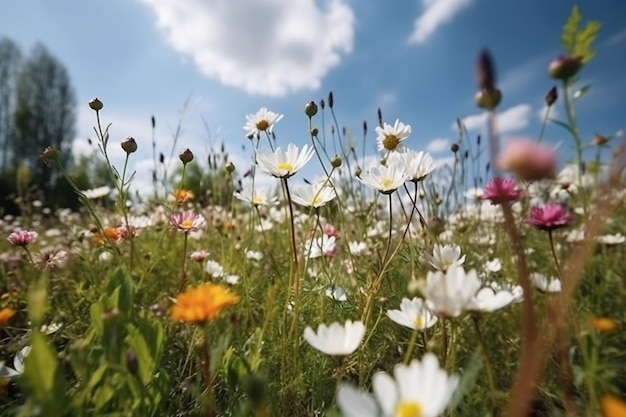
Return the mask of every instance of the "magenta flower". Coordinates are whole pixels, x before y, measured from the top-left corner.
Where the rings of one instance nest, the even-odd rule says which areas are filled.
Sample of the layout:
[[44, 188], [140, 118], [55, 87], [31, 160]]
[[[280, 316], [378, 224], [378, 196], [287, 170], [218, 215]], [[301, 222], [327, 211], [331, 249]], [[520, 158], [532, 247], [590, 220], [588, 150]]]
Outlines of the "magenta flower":
[[566, 227], [572, 219], [570, 212], [561, 204], [557, 203], [548, 203], [540, 207], [534, 206], [530, 208], [530, 217], [524, 222], [540, 230], [551, 231], [560, 228]]
[[517, 188], [515, 180], [511, 178], [503, 178], [497, 177], [489, 180], [485, 188], [481, 197], [484, 200], [490, 200], [494, 205], [499, 204], [503, 204], [519, 200], [523, 195], [523, 191]]
[[170, 218], [170, 222], [172, 226], [181, 231], [185, 232], [196, 231], [205, 226], [206, 224], [206, 220], [202, 215], [194, 213], [191, 209], [186, 211], [180, 212], [173, 214]]
[[38, 237], [38, 233], [34, 231], [17, 231], [10, 234], [7, 239], [10, 243], [16, 246], [26, 246], [34, 241]]

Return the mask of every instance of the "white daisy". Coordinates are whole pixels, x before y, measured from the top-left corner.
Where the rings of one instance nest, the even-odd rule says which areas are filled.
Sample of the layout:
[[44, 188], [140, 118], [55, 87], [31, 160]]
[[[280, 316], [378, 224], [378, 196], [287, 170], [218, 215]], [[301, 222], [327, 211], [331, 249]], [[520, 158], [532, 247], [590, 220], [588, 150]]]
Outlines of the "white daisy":
[[312, 207], [316, 208], [321, 207], [336, 198], [336, 193], [333, 187], [319, 183], [315, 183], [311, 184], [305, 184], [295, 188], [291, 194], [291, 197], [294, 203], [307, 207]]
[[348, 243], [349, 249], [349, 250], [352, 255], [357, 256], [364, 254], [367, 250], [367, 243], [363, 242], [352, 241]]
[[449, 268], [463, 265], [465, 261], [465, 255], [461, 256], [461, 250], [460, 246], [448, 244], [444, 245], [434, 244], [432, 255], [424, 253], [422, 258], [434, 268], [434, 269], [445, 272]]
[[224, 270], [222, 266], [217, 262], [213, 260], [208, 260], [205, 265], [205, 270], [211, 277], [216, 278], [220, 278], [224, 277]]
[[242, 127], [246, 132], [246, 136], [250, 138], [257, 137], [264, 131], [271, 134], [274, 125], [283, 118], [283, 114], [278, 114], [271, 111], [264, 107], [263, 107], [256, 112], [257, 113], [246, 115], [246, 124]]
[[257, 154], [257, 165], [268, 174], [278, 178], [288, 178], [295, 174], [310, 160], [314, 153], [314, 149], [305, 144], [300, 152], [296, 144], [290, 143], [285, 151], [280, 147], [273, 151], [266, 149]]
[[404, 146], [400, 143], [411, 134], [411, 126], [403, 124], [397, 118], [393, 126], [386, 123], [383, 124], [383, 127], [377, 126], [375, 130], [377, 134], [378, 150], [381, 151], [385, 150], [388, 151], [396, 151], [401, 150]]
[[596, 239], [598, 243], [605, 245], [615, 245], [623, 243], [626, 241], [626, 237], [619, 233], [618, 234], [610, 235], [606, 235], [598, 236]]
[[458, 385], [459, 379], [458, 375], [450, 375], [440, 367], [437, 357], [432, 353], [426, 353], [421, 361], [413, 360], [409, 365], [397, 364], [394, 369], [394, 378], [384, 372], [375, 373], [372, 381], [374, 396], [356, 389], [350, 385], [342, 384], [337, 395], [337, 404], [343, 416], [348, 417], [376, 417], [380, 416], [389, 417], [435, 417], [442, 414], [450, 401]]
[[551, 278], [547, 278], [543, 275], [538, 273], [531, 273], [530, 278], [532, 283], [539, 291], [547, 293], [552, 293], [561, 292], [561, 281], [557, 278], [553, 277]]
[[304, 256], [310, 259], [321, 257], [323, 255], [328, 256], [334, 254], [336, 247], [336, 237], [332, 236], [322, 235], [321, 237], [311, 240], [306, 240], [304, 248]]
[[427, 301], [428, 308], [440, 315], [446, 317], [456, 317], [468, 309], [481, 286], [481, 282], [478, 277], [475, 270], [471, 270], [467, 272], [460, 266], [455, 266], [447, 269], [445, 273], [440, 271], [428, 272], [425, 287], [424, 285], [423, 293]]
[[387, 165], [392, 164], [402, 166], [408, 177], [408, 180], [417, 182], [422, 180], [435, 169], [435, 163], [430, 154], [420, 151], [418, 152], [408, 148], [398, 152], [392, 152], [387, 159]]
[[365, 333], [365, 327], [361, 321], [353, 322], [349, 320], [343, 325], [335, 322], [328, 326], [321, 324], [318, 327], [317, 332], [314, 332], [311, 327], [306, 327], [304, 333], [305, 340], [313, 347], [323, 353], [335, 356], [346, 356], [352, 354], [359, 346]]
[[252, 205], [256, 207], [261, 206], [272, 206], [278, 204], [278, 197], [273, 192], [273, 191], [266, 187], [256, 186], [253, 187], [249, 182], [242, 186], [242, 190], [234, 192], [233, 196], [239, 200]]
[[372, 168], [368, 171], [361, 174], [361, 177], [357, 177], [358, 180], [367, 186], [378, 191], [383, 194], [391, 194], [405, 182], [408, 178], [406, 173], [402, 167], [392, 164], [388, 164], [385, 166], [381, 165]]
[[513, 303], [515, 298], [511, 292], [502, 289], [497, 290], [489, 286], [480, 289], [476, 294], [467, 307], [467, 310], [481, 312], [491, 312], [505, 307]]
[[326, 289], [325, 293], [327, 297], [335, 301], [337, 301], [342, 302], [347, 300], [347, 296], [344, 289], [341, 287], [334, 284], [330, 284]]
[[414, 329], [423, 330], [432, 327], [438, 320], [436, 316], [430, 312], [426, 306], [423, 299], [416, 297], [411, 300], [404, 297], [401, 303], [400, 310], [387, 310], [387, 316], [396, 323], [409, 328]]

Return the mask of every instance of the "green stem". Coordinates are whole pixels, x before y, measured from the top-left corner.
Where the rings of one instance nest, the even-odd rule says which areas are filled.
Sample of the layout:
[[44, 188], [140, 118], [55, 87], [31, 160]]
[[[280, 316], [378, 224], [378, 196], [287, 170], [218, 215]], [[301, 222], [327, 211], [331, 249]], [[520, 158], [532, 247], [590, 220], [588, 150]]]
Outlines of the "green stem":
[[542, 139], [544, 135], [547, 124], [552, 107], [550, 104], [547, 109], [543, 118], [541, 127], [537, 143], [541, 143]]
[[403, 361], [404, 365], [408, 365], [414, 348], [416, 344], [418, 333], [419, 335], [420, 331], [417, 327], [413, 330]]
[[487, 375], [490, 392], [490, 396], [492, 403], [493, 411], [493, 415], [496, 415], [495, 411], [496, 411], [495, 397], [494, 396], [496, 392], [495, 383], [492, 364], [489, 358], [487, 351], [487, 347], [479, 325], [479, 319], [476, 315], [472, 315], [472, 319], [483, 358], [485, 363], [485, 367]]
[[582, 166], [583, 161], [582, 158], [582, 140], [579, 132], [574, 104], [570, 93], [569, 82], [567, 78], [563, 83], [564, 102], [570, 130], [574, 139], [575, 151], [575, 161], [578, 177], [578, 184], [579, 190], [583, 198], [583, 209], [585, 217], [588, 215], [588, 207], [587, 194], [583, 187], [582, 177], [583, 173]]

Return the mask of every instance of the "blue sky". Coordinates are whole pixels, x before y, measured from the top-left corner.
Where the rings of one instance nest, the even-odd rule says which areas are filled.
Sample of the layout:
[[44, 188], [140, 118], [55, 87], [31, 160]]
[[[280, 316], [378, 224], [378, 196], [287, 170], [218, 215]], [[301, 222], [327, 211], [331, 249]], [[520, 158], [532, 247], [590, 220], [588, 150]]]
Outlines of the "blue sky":
[[[578, 3], [584, 18], [603, 22], [597, 45], [599, 55], [580, 73], [580, 85], [591, 84], [590, 92], [578, 100], [582, 135], [590, 140], [595, 131], [608, 135], [624, 129], [626, 98], [626, 21], [626, 3], [622, 0], [583, 1], [497, 0], [405, 0], [401, 1], [315, 0], [111, 0], [95, 2], [79, 0], [31, 0], [4, 2], [0, 5], [0, 35], [12, 38], [26, 52], [39, 40], [67, 66], [78, 96], [77, 149], [84, 149], [87, 137], [93, 138], [94, 115], [86, 103], [97, 95], [104, 103], [103, 120], [113, 123], [111, 140], [119, 142], [128, 135], [136, 138], [140, 149], [134, 160], [139, 179], [148, 178], [152, 160], [150, 118], [156, 116], [158, 147], [169, 154], [172, 134], [182, 116], [183, 133], [176, 148], [190, 147], [199, 158], [207, 155], [210, 138], [215, 145], [224, 142], [238, 165], [245, 164], [251, 147], [242, 130], [246, 115], [263, 106], [286, 115], [276, 128], [279, 144], [305, 143], [308, 138], [303, 106], [310, 100], [318, 101], [333, 90], [338, 121], [360, 140], [363, 120], [371, 127], [366, 147], [368, 154], [375, 154], [376, 109], [381, 106], [384, 120], [392, 124], [396, 117], [412, 126], [413, 133], [407, 143], [411, 148], [429, 150], [438, 158], [450, 157], [449, 146], [457, 135], [453, 125], [456, 117], [464, 117], [473, 135], [482, 130], [480, 112], [472, 103], [475, 90], [474, 65], [478, 50], [487, 46], [495, 58], [500, 86], [504, 95], [499, 123], [503, 136], [537, 136], [544, 95], [554, 83], [546, 74], [547, 63], [560, 52], [560, 32], [573, 4]], [[550, 125], [545, 136], [551, 142], [563, 141], [562, 152], [569, 153], [570, 139], [560, 126]], [[557, 104], [557, 117], [563, 118], [562, 102]], [[242, 154], [242, 145], [247, 146], [248, 154]]]

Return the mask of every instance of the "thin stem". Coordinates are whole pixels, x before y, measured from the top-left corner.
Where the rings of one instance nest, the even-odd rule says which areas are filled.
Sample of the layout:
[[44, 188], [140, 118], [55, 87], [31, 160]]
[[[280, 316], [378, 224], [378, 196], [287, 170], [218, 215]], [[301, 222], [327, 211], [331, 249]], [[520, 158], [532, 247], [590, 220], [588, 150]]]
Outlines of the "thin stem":
[[543, 118], [541, 127], [537, 143], [541, 143], [542, 139], [544, 135], [547, 124], [552, 106], [550, 106], [552, 105], [548, 106]]
[[214, 411], [215, 401], [214, 394], [212, 389], [212, 385], [210, 367], [210, 354], [209, 350], [208, 337], [205, 329], [204, 339], [201, 350], [202, 357], [201, 360], [201, 373], [203, 377], [203, 382], [204, 394], [208, 396], [208, 400], [206, 406], [206, 410], [205, 417], [215, 417], [215, 409]]
[[570, 91], [568, 78], [563, 81], [563, 92], [565, 108], [568, 120], [569, 128], [574, 140], [575, 150], [575, 161], [578, 177], [578, 186], [583, 198], [583, 210], [586, 218], [588, 212], [588, 207], [587, 194], [583, 188], [582, 175], [583, 175], [582, 162], [583, 164], [582, 155], [582, 140], [580, 136], [577, 122], [577, 118]]
[[184, 242], [182, 256], [181, 275], [180, 280], [179, 289], [181, 292], [184, 288], [186, 284], [187, 272], [186, 273], [187, 257], [188, 235], [187, 231], [184, 234]]
[[403, 361], [404, 365], [408, 365], [409, 362], [412, 355], [413, 350], [416, 344], [418, 333], [419, 335], [420, 331], [417, 327], [413, 330]]
[[552, 232], [551, 229], [548, 233], [549, 241], [551, 252], [555, 265], [559, 279], [562, 280], [563, 277], [562, 277], [560, 265], [556, 251]]
[[490, 391], [490, 398], [492, 402], [493, 413], [491, 414], [496, 415], [496, 409], [495, 398], [494, 396], [496, 392], [495, 383], [492, 364], [489, 358], [487, 351], [487, 346], [485, 342], [484, 338], [480, 329], [479, 321], [479, 317], [473, 314], [472, 319], [483, 358], [485, 363], [485, 367], [489, 385]]

